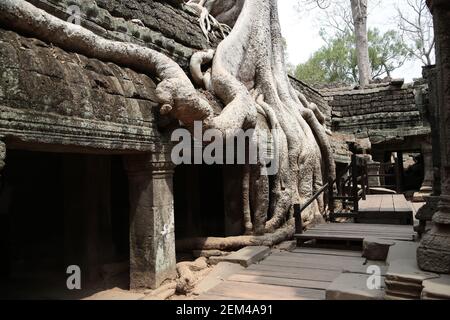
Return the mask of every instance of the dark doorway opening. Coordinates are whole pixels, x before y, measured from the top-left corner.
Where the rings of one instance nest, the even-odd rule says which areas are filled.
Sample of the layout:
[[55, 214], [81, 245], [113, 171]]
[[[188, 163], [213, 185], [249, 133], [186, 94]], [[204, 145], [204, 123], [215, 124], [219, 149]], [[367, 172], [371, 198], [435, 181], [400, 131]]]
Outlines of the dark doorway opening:
[[[129, 227], [128, 183], [121, 157], [109, 156], [36, 152], [8, 150], [5, 169], [2, 173], [0, 193], [0, 244], [3, 258], [0, 268], [0, 298], [34, 298], [81, 298], [112, 286], [121, 286], [128, 287], [129, 249], [128, 231]], [[80, 266], [81, 272], [81, 290], [67, 290], [67, 268], [72, 265]]]
[[212, 236], [221, 237], [225, 236], [225, 221], [224, 198], [223, 171], [223, 166], [215, 165], [180, 165], [175, 169], [174, 182], [175, 218], [176, 235], [177, 239]]

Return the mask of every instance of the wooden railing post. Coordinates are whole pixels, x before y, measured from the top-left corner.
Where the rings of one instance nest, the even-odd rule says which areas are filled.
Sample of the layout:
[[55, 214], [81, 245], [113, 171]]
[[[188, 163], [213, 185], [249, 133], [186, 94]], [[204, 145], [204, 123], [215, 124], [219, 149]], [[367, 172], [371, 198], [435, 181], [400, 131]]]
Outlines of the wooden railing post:
[[367, 193], [366, 186], [366, 180], [367, 174], [366, 176], [367, 163], [365, 159], [362, 159], [361, 166], [361, 178], [362, 194], [362, 199], [365, 200], [366, 200], [366, 191]]
[[334, 217], [335, 203], [333, 189], [334, 184], [330, 184], [328, 188], [328, 202], [329, 214], [329, 218], [331, 222], [334, 222]]
[[352, 190], [352, 194], [354, 205], [354, 213], [357, 213], [359, 210], [358, 204], [359, 200], [358, 189], [358, 174], [357, 161], [357, 157], [354, 153], [354, 155], [352, 155]]
[[402, 191], [402, 185], [403, 167], [403, 154], [402, 152], [398, 152], [397, 154], [396, 169], [396, 189], [397, 193], [401, 193]]
[[303, 228], [301, 214], [301, 208], [300, 204], [294, 204], [294, 208], [295, 226], [295, 233], [298, 234], [302, 234], [303, 232]]

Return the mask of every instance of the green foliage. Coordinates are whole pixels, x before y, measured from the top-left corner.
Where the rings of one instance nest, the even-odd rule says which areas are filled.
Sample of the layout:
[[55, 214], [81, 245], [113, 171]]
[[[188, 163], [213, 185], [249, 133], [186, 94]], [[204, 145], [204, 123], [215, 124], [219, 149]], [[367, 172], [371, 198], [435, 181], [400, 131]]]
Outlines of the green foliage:
[[[358, 83], [358, 70], [354, 35], [349, 29], [347, 32], [338, 34], [328, 39], [322, 31], [321, 35], [327, 44], [315, 52], [307, 62], [297, 66], [295, 72], [295, 76], [301, 80], [311, 84], [338, 83], [351, 84]], [[369, 47], [369, 52], [372, 74], [372, 78], [391, 75], [392, 71], [402, 66], [410, 56], [407, 49], [400, 36], [396, 31], [392, 30], [383, 34], [377, 29], [371, 29], [368, 31]]]

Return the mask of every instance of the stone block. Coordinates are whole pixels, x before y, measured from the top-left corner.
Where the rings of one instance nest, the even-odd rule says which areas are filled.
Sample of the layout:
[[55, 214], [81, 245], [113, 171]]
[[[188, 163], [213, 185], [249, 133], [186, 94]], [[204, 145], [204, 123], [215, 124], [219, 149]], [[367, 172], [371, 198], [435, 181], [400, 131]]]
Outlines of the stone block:
[[423, 271], [419, 269], [416, 259], [414, 257], [410, 259], [403, 259], [395, 260], [390, 263], [388, 271], [386, 275], [386, 279], [401, 282], [414, 283], [418, 284], [422, 284], [423, 281], [436, 278], [440, 276], [437, 274]]
[[422, 299], [441, 299], [450, 300], [450, 275], [442, 275], [438, 278], [423, 281], [422, 286], [423, 284]]
[[413, 259], [417, 256], [416, 255], [417, 248], [419, 244], [417, 242], [405, 241], [395, 241], [395, 243], [390, 249], [386, 260], [388, 264], [396, 260], [405, 259]]
[[363, 251], [362, 256], [368, 260], [381, 261], [386, 261], [389, 251], [390, 247], [394, 245], [395, 242], [372, 237], [368, 237], [363, 240]]
[[242, 249], [227, 256], [215, 257], [211, 257], [209, 261], [212, 265], [221, 262], [227, 262], [239, 264], [245, 267], [247, 267], [260, 261], [267, 257], [271, 252], [269, 247], [263, 246], [250, 246]]
[[351, 273], [343, 273], [334, 281], [332, 283], [326, 291], [326, 299], [329, 300], [384, 300], [383, 278], [381, 282], [381, 287], [377, 289], [370, 289], [368, 285], [368, 280], [370, 275], [357, 274]]

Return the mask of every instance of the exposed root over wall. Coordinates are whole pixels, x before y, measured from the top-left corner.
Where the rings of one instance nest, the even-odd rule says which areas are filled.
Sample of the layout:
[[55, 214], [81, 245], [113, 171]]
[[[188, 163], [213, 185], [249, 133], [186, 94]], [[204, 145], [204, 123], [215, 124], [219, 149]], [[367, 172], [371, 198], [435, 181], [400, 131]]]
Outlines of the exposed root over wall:
[[[0, 0], [0, 25], [56, 45], [63, 49], [113, 63], [145, 73], [159, 81], [156, 90], [161, 113], [168, 114], [191, 130], [195, 121], [202, 121], [205, 129], [214, 128], [224, 136], [243, 129], [255, 129], [257, 133], [272, 130], [279, 168], [272, 178], [261, 174], [262, 164], [249, 165], [242, 179], [244, 193], [240, 199], [243, 203], [243, 229], [247, 235], [237, 237], [196, 239], [186, 240], [181, 245], [194, 249], [208, 249], [232, 250], [251, 245], [273, 245], [293, 237], [292, 206], [297, 203], [305, 203], [325, 182], [334, 179], [335, 165], [323, 116], [318, 109], [292, 87], [287, 75], [276, 0], [212, 0], [190, 1], [198, 9], [204, 30], [211, 30], [207, 23], [219, 23], [222, 29], [225, 24], [233, 28], [230, 33], [219, 45], [215, 51], [201, 52], [193, 56], [191, 65], [192, 77], [197, 87], [203, 87], [220, 99], [225, 106], [220, 115], [215, 116], [212, 107], [200, 95], [190, 79], [176, 63], [166, 56], [151, 49], [128, 43], [107, 40], [81, 27], [59, 19], [23, 0]], [[303, 215], [304, 224], [320, 221], [324, 207], [323, 200], [318, 200]], [[184, 274], [188, 274], [188, 268], [181, 266]]]

